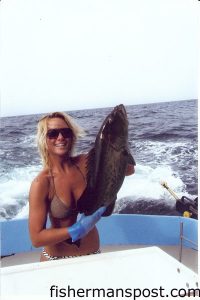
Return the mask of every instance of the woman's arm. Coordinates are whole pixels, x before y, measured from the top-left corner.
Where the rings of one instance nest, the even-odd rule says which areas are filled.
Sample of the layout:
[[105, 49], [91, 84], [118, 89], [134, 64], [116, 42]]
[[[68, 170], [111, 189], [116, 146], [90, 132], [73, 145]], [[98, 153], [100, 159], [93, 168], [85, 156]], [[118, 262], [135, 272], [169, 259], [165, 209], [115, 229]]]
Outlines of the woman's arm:
[[29, 228], [30, 236], [33, 246], [38, 247], [44, 246], [46, 245], [55, 244], [70, 238], [70, 236], [66, 227], [62, 228], [54, 228], [46, 229], [46, 225], [48, 210], [48, 204], [47, 200], [49, 188], [49, 182], [47, 178], [43, 175], [39, 175], [32, 183], [31, 185], [29, 197]]

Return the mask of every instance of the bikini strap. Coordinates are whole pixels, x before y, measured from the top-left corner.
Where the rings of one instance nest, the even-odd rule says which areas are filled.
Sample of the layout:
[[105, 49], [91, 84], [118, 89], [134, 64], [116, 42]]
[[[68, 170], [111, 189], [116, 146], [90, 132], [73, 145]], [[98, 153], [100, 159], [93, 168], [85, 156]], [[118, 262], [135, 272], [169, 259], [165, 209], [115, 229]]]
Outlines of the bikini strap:
[[49, 173], [51, 180], [52, 178], [53, 186], [53, 192], [55, 193], [53, 193], [59, 200], [58, 194], [57, 196], [56, 189], [54, 179], [54, 177], [51, 169], [49, 169]]
[[[59, 198], [59, 197], [56, 192], [55, 182], [54, 181], [54, 177], [51, 169], [50, 168], [49, 172], [51, 179], [52, 177], [53, 184], [54, 194], [52, 198], [53, 200], [54, 196], [56, 196], [58, 200], [62, 203], [64, 202]], [[75, 204], [75, 207], [70, 208], [70, 210], [72, 213], [77, 212], [77, 208]]]
[[[54, 177], [51, 169], [49, 169], [49, 174], [52, 179], [53, 183], [54, 194], [59, 200], [58, 194], [57, 196], [56, 189], [54, 179]], [[74, 165], [78, 171], [79, 171], [82, 176], [83, 180], [84, 180], [86, 185], [87, 185], [87, 181], [86, 178], [78, 165], [74, 164]]]
[[82, 176], [86, 184], [87, 184], [87, 182], [86, 178], [83, 173], [79, 166], [75, 164], [73, 165], [75, 166]]

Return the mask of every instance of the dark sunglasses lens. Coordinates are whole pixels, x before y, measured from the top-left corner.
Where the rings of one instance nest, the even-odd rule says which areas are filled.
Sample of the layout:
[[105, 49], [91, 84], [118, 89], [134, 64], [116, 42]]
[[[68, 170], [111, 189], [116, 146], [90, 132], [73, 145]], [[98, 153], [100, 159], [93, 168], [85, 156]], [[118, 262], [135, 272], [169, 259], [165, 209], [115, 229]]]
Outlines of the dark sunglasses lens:
[[72, 138], [73, 137], [73, 133], [71, 129], [69, 128], [63, 128], [65, 129], [61, 129], [60, 131], [63, 137], [66, 138]]
[[50, 139], [57, 138], [59, 134], [59, 131], [56, 129], [51, 129], [53, 130], [48, 130], [47, 135], [48, 138]]
[[61, 129], [54, 129], [48, 130], [47, 135], [48, 138], [51, 139], [57, 138], [59, 135], [60, 132], [64, 138], [72, 138], [73, 136], [73, 131], [69, 128], [63, 128]]

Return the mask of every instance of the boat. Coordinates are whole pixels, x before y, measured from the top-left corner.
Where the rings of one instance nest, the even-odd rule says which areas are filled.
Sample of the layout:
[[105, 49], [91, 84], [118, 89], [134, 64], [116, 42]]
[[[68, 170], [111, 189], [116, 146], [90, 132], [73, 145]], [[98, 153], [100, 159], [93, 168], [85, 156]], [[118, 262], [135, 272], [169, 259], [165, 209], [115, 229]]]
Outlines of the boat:
[[[177, 295], [181, 297], [191, 295], [199, 295], [198, 264], [198, 220], [179, 216], [135, 215], [137, 214], [113, 214], [108, 217], [103, 217], [97, 224], [99, 232], [102, 253], [98, 255], [92, 255], [39, 263], [39, 258], [41, 249], [37, 249], [32, 246], [29, 236], [27, 219], [10, 220], [1, 222], [1, 249], [2, 263], [1, 280], [2, 286], [1, 291], [2, 299], [15, 299], [30, 295], [39, 299], [53, 299], [59, 297], [67, 297], [77, 299], [84, 297], [88, 299], [100, 298], [109, 299], [128, 297], [131, 295], [133, 299], [138, 299], [139, 295], [151, 299], [162, 292], [168, 295]], [[122, 294], [116, 295], [117, 292]]]

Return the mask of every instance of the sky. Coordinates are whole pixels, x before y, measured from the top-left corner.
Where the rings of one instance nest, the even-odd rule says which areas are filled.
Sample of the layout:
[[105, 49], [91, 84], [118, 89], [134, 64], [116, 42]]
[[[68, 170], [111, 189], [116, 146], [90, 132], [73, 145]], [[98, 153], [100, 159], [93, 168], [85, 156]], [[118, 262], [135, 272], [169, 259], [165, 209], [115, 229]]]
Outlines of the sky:
[[9, 116], [50, 112], [55, 111], [67, 111], [91, 108], [115, 106], [120, 103], [127, 105], [178, 100], [197, 99], [198, 95], [198, 11], [197, 6], [199, 1], [193, 0], [69, 0], [1, 0], [1, 103], [0, 108], [1, 116]]

